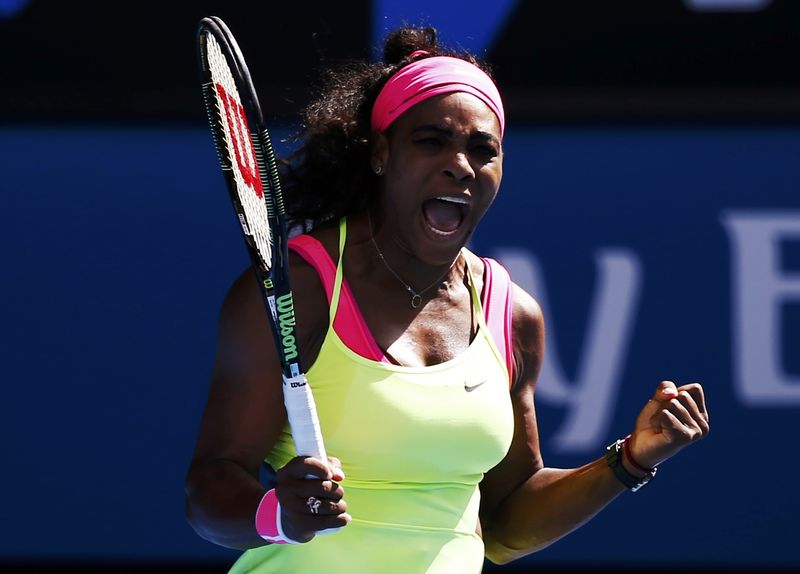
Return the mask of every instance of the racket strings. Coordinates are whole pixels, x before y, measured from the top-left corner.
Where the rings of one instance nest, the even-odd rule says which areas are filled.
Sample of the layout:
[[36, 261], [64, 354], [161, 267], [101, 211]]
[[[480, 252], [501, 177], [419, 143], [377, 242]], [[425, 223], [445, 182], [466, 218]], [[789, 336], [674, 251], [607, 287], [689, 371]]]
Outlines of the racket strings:
[[221, 134], [225, 144], [219, 148], [224, 148], [226, 157], [223, 164], [230, 166], [242, 211], [239, 215], [244, 232], [252, 237], [256, 248], [268, 270], [272, 265], [272, 243], [267, 205], [264, 195], [256, 150], [260, 147], [254, 145], [236, 84], [227, 61], [218, 43], [212, 34], [206, 34], [208, 67], [212, 77], [214, 102], [221, 127]]

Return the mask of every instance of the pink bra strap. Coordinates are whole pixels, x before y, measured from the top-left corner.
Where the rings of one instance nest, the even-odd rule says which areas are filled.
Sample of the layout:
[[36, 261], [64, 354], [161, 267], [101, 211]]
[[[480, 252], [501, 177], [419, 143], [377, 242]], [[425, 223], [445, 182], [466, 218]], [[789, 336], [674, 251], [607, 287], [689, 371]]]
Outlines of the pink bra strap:
[[321, 281], [329, 303], [331, 302], [334, 283], [335, 270], [335, 266], [332, 260], [319, 241], [309, 235], [299, 235], [289, 239], [288, 248], [296, 253], [313, 267], [317, 273]]
[[[333, 327], [336, 333], [345, 345], [357, 354], [372, 360], [382, 362], [389, 362], [375, 341], [365, 322], [347, 282], [343, 280], [339, 306], [333, 322]], [[323, 285], [329, 304], [332, 302], [336, 271], [336, 266], [328, 253], [319, 241], [308, 235], [299, 235], [290, 239], [288, 246], [310, 264], [316, 271]]]

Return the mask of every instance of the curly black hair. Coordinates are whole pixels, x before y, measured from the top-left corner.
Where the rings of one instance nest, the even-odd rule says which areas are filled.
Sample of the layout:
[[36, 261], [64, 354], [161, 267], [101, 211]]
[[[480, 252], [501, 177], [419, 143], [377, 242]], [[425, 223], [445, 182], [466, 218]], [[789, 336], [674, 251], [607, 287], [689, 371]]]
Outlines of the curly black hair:
[[[320, 92], [301, 114], [301, 129], [291, 139], [301, 144], [282, 164], [286, 209], [289, 226], [294, 230], [307, 232], [325, 223], [365, 209], [376, 194], [378, 179], [370, 170], [371, 111], [378, 94], [389, 78], [406, 65], [419, 59], [434, 56], [450, 56], [464, 59], [491, 74], [490, 68], [467, 51], [455, 51], [440, 46], [435, 27], [408, 27], [396, 29], [385, 39], [382, 62], [351, 62], [324, 72]], [[410, 57], [416, 50], [424, 50], [427, 54]]]

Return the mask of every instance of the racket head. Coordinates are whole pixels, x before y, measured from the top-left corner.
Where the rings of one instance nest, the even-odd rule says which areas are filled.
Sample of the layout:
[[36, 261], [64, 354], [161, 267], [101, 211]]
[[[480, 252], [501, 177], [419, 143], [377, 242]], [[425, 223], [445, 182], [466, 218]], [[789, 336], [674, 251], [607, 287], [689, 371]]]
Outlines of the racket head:
[[248, 68], [235, 38], [221, 19], [211, 16], [202, 19], [198, 27], [197, 38], [199, 64], [204, 102], [218, 157], [233, 205], [254, 265], [263, 277], [269, 276], [275, 262], [275, 245], [274, 236], [276, 224], [265, 163], [261, 133], [264, 129], [261, 108]]
[[300, 366], [295, 331], [294, 303], [289, 280], [286, 224], [280, 183], [275, 156], [253, 83], [242, 53], [233, 35], [221, 19], [211, 16], [202, 19], [198, 27], [197, 43], [204, 101], [219, 159], [231, 199], [237, 215], [268, 312], [269, 320], [283, 372], [284, 400], [290, 425], [298, 453], [325, 459], [326, 455], [313, 396]]

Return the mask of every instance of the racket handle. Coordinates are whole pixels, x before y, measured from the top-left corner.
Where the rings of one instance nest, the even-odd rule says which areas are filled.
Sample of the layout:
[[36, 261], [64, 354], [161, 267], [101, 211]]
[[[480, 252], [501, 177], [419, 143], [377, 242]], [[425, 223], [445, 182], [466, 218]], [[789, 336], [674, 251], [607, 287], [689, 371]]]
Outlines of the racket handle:
[[294, 441], [297, 454], [327, 460], [327, 456], [324, 446], [315, 402], [304, 373], [290, 378], [283, 376], [284, 388], [284, 399], [291, 431]]

